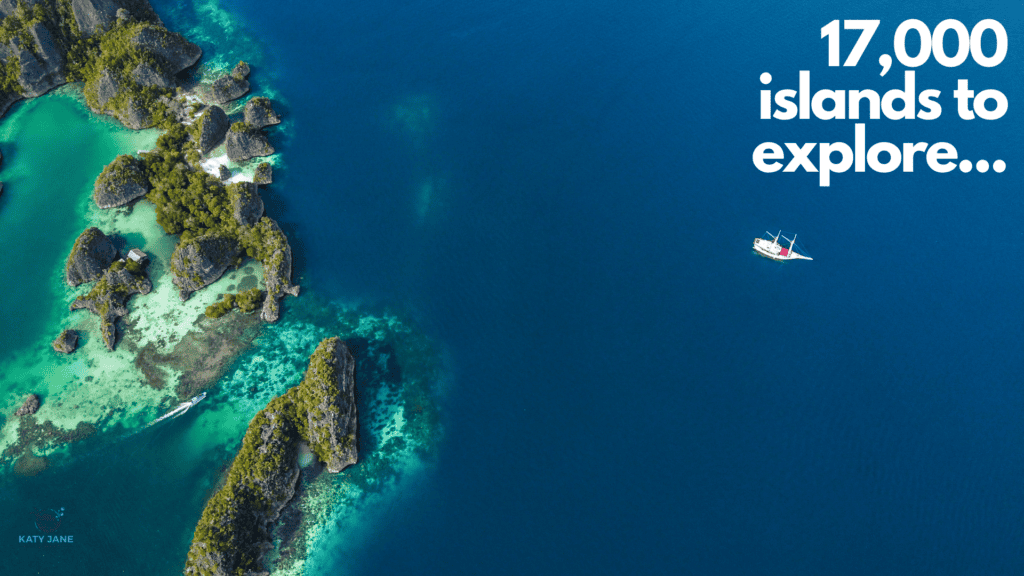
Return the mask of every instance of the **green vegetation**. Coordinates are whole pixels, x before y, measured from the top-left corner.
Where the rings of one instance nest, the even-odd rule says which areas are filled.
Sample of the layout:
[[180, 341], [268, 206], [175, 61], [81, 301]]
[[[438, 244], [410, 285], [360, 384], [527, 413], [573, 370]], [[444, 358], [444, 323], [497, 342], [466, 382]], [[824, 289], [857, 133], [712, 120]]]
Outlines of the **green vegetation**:
[[[180, 234], [182, 243], [210, 234], [236, 239], [247, 256], [260, 260], [269, 274], [279, 275], [288, 243], [286, 235], [266, 216], [251, 226], [241, 226], [234, 216], [232, 200], [242, 194], [254, 193], [249, 187], [239, 184], [224, 186], [219, 179], [193, 167], [188, 156], [196, 151], [189, 141], [188, 129], [180, 124], [176, 124], [158, 138], [155, 150], [142, 154], [141, 167], [152, 189], [145, 197], [156, 205], [157, 221], [167, 234]], [[281, 289], [277, 282], [268, 282], [275, 297]]]
[[218, 318], [223, 316], [232, 310], [236, 307], [244, 313], [251, 313], [258, 309], [261, 305], [263, 300], [263, 292], [258, 288], [254, 288], [250, 290], [236, 294], [224, 294], [221, 300], [207, 307], [205, 311], [206, 318]]
[[76, 261], [86, 246], [91, 245], [102, 232], [98, 229], [94, 228], [88, 228], [78, 238], [73, 245], [65, 264], [65, 277], [68, 277], [72, 263]]
[[262, 304], [263, 300], [263, 292], [258, 288], [252, 288], [250, 290], [237, 294], [235, 301], [239, 309], [245, 313], [251, 313], [258, 309]]
[[272, 179], [272, 169], [270, 164], [266, 162], [258, 164], [254, 174], [254, 182], [259, 183], [269, 183]]
[[231, 73], [232, 78], [236, 80], [241, 81], [245, 79], [249, 72], [249, 65], [244, 61], [240, 61], [233, 69]]
[[299, 419], [296, 425], [301, 435], [310, 445], [311, 449], [321, 461], [329, 461], [334, 450], [329, 434], [324, 433], [314, 434], [307, 428], [309, 419], [316, 423], [326, 418], [323, 410], [327, 410], [333, 419], [337, 419], [337, 400], [341, 394], [338, 385], [337, 361], [334, 356], [335, 347], [340, 339], [336, 337], [326, 339], [320, 343], [311, 357], [309, 366], [300, 385], [295, 400], [295, 408], [298, 414], [307, 416]]
[[[336, 418], [339, 393], [336, 378], [337, 365], [332, 356], [339, 338], [328, 338], [320, 343], [310, 360], [310, 365], [302, 382], [268, 403], [250, 422], [238, 453], [233, 462], [224, 485], [208, 502], [196, 527], [186, 566], [186, 572], [212, 576], [218, 569], [240, 574], [260, 569], [257, 565], [262, 544], [271, 539], [264, 522], [249, 519], [269, 517], [290, 496], [291, 486], [289, 482], [296, 464], [298, 440], [310, 441], [308, 425], [311, 416], [315, 419], [323, 418], [322, 406]], [[326, 437], [316, 444], [310, 443], [316, 455], [325, 461], [323, 447], [330, 443]], [[212, 565], [207, 561], [210, 554], [224, 554], [225, 565]], [[355, 440], [351, 435], [340, 439], [343, 446], [349, 447]], [[237, 554], [237, 564], [230, 564], [233, 554]]]
[[238, 224], [233, 217], [230, 201], [225, 188], [217, 178], [191, 166], [184, 151], [188, 147], [186, 128], [180, 124], [176, 124], [157, 139], [156, 149], [141, 156], [144, 170], [152, 188], [146, 198], [156, 205], [157, 221], [167, 234], [181, 234], [184, 241], [211, 232], [220, 232], [233, 237], [238, 235]]
[[[86, 100], [90, 107], [101, 111], [114, 110], [123, 110], [131, 99], [133, 104], [146, 110], [156, 111], [159, 97], [173, 95], [172, 90], [151, 86], [141, 86], [132, 81], [132, 74], [139, 65], [147, 65], [157, 71], [162, 70], [162, 65], [154, 55], [136, 46], [131, 40], [144, 29], [155, 25], [145, 23], [117, 20], [109, 31], [86, 40], [85, 57], [84, 61], [78, 61], [73, 73], [76, 80], [80, 80], [86, 83]], [[109, 71], [119, 83], [121, 89], [101, 107], [97, 98], [97, 85], [103, 71]], [[166, 120], [166, 106], [160, 113], [161, 119]], [[73, 76], [69, 64], [69, 78]]]
[[144, 176], [141, 172], [142, 164], [133, 156], [126, 154], [122, 154], [117, 157], [101, 171], [98, 181], [107, 182], [117, 186], [121, 186], [132, 183], [145, 187], [146, 181]]
[[[207, 547], [201, 554], [220, 553], [230, 557], [237, 553], [237, 565], [221, 567], [238, 574], [256, 569], [262, 543], [270, 539], [264, 522], [243, 520], [240, 516], [255, 518], [269, 516], [276, 507], [289, 497], [292, 487], [288, 482], [289, 463], [295, 463], [297, 449], [294, 411], [289, 392], [273, 400], [251, 421], [224, 485], [208, 502], [195, 530], [193, 542], [204, 542]], [[188, 553], [187, 566], [204, 575], [216, 574], [216, 567], [210, 565], [206, 571], [198, 565], [194, 547]]]
[[223, 295], [222, 300], [207, 307], [205, 311], [205, 316], [212, 319], [222, 317], [233, 309], [235, 305], [235, 295], [229, 293]]
[[245, 133], [252, 131], [252, 128], [244, 121], [238, 121], [233, 123], [230, 127], [230, 132]]
[[[35, 53], [37, 48], [29, 29], [33, 26], [51, 18], [47, 9], [41, 3], [29, 8], [24, 0], [19, 0], [14, 13], [4, 18], [0, 25], [0, 44], [7, 46], [12, 40], [17, 39], [20, 45]], [[5, 64], [0, 81], [0, 91], [17, 94], [21, 92], [21, 87], [18, 81], [21, 73], [20, 63], [17, 58], [11, 57]]]

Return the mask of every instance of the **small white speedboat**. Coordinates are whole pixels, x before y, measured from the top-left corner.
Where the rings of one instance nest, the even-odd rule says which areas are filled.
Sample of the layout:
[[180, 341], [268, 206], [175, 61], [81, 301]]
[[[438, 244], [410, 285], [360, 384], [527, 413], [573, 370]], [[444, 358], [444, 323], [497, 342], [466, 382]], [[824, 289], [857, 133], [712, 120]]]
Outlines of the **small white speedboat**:
[[[794, 249], [796, 234], [791, 240], [784, 237], [780, 232], [776, 235], [766, 234], [771, 240], [764, 238], [756, 238], [753, 243], [753, 247], [756, 253], [760, 255], [776, 261], [801, 260], [813, 260], [812, 258], [796, 253]], [[788, 249], [779, 243], [779, 238], [789, 242]]]

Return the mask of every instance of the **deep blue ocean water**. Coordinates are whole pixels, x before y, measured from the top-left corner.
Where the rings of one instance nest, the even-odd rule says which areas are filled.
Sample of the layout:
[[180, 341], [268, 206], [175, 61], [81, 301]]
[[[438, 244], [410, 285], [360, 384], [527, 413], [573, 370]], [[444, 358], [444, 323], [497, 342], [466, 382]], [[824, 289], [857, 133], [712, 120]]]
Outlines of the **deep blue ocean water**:
[[[283, 186], [293, 192], [271, 208], [295, 231], [306, 281], [339, 298], [408, 301], [451, 354], [455, 382], [446, 403], [447, 435], [435, 473], [420, 492], [389, 513], [379, 535], [342, 562], [364, 574], [668, 574], [1019, 574], [1024, 568], [1024, 391], [1021, 387], [1023, 205], [1021, 198], [1022, 9], [1019, 3], [644, 2], [417, 2], [311, 3], [292, 11], [264, 1], [224, 1], [264, 42], [295, 127]], [[750, 157], [759, 142], [853, 142], [853, 121], [759, 121], [758, 76], [768, 70], [776, 88], [795, 88], [798, 70], [812, 71], [812, 89], [902, 88], [901, 65], [882, 78], [876, 61], [890, 46], [897, 23], [911, 17], [925, 21], [999, 19], [1009, 32], [1009, 55], [998, 68], [923, 66], [917, 70], [918, 89], [942, 89], [943, 117], [935, 121], [868, 121], [868, 141], [952, 141], [966, 158], [1005, 159], [1006, 173], [937, 174], [920, 165], [914, 174], [835, 174], [831, 188], [820, 188], [815, 174], [761, 174]], [[832, 19], [875, 18], [883, 22], [857, 69], [829, 68], [820, 28]], [[1006, 94], [1010, 112], [995, 122], [958, 120], [951, 94], [959, 77]], [[751, 254], [751, 238], [780, 228], [797, 232], [814, 261], [778, 265]]]
[[[387, 511], [361, 547], [319, 551], [324, 573], [417, 574], [1020, 574], [1024, 568], [1024, 393], [1021, 383], [1024, 338], [1021, 115], [1024, 20], [1020, 3], [818, 3], [542, 2], [392, 1], [353, 3], [311, 2], [294, 9], [264, 0], [223, 0], [220, 6], [240, 19], [266, 52], [252, 73], [278, 90], [294, 131], [274, 142], [287, 157], [265, 202], [297, 247], [296, 273], [310, 290], [340, 301], [405, 303], [444, 350], [453, 374], [444, 399], [445, 436], [434, 468]], [[888, 51], [896, 24], [911, 17], [925, 21], [999, 19], [1010, 34], [1009, 54], [998, 68], [923, 66], [917, 70], [918, 89], [942, 89], [943, 117], [935, 121], [868, 121], [868, 142], [953, 142], [965, 158], [1007, 161], [1006, 173], [935, 174], [922, 165], [914, 174], [836, 174], [831, 188], [820, 188], [815, 174], [761, 174], [750, 157], [759, 142], [853, 142], [853, 121], [759, 121], [759, 74], [770, 71], [774, 88], [795, 88], [798, 70], [812, 71], [812, 89], [902, 88], [902, 66], [879, 78], [876, 60]], [[832, 19], [881, 18], [875, 38], [857, 69], [829, 68], [820, 28]], [[1006, 117], [994, 122], [958, 120], [951, 94], [958, 78], [1002, 91], [1011, 103]], [[796, 233], [814, 261], [777, 265], [751, 253], [752, 238], [781, 228]], [[144, 510], [108, 529], [134, 534], [120, 547], [126, 555], [148, 527]], [[198, 494], [168, 531], [175, 547], [199, 509]], [[206, 486], [195, 470], [149, 487], [185, 481]], [[178, 569], [170, 559], [156, 571]]]

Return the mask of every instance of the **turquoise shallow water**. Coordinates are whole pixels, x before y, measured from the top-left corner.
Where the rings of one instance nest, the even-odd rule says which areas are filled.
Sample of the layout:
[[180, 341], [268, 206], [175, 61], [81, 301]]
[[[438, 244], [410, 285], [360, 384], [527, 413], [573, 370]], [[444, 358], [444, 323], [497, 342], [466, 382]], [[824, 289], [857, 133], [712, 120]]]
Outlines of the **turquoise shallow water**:
[[[117, 155], [152, 148], [157, 131], [134, 132], [87, 112], [74, 86], [15, 106], [0, 125], [5, 191], [0, 200], [0, 268], [13, 281], [0, 301], [0, 423], [2, 462], [0, 539], [18, 544], [4, 561], [9, 573], [109, 574], [114, 573], [180, 574], [196, 520], [236, 452], [250, 418], [272, 398], [299, 382], [309, 356], [320, 339], [337, 334], [347, 339], [358, 359], [361, 464], [341, 474], [306, 478], [288, 533], [271, 560], [277, 574], [305, 574], [312, 551], [326, 547], [340, 549], [356, 535], [363, 539], [373, 533], [373, 504], [389, 506], [401, 484], [408, 486], [428, 467], [441, 431], [436, 402], [442, 372], [437, 349], [418, 329], [408, 312], [396, 313], [382, 307], [356, 309], [323, 299], [306, 285], [302, 297], [284, 302], [284, 319], [271, 327], [247, 320], [236, 325], [196, 321], [219, 293], [239, 289], [263, 278], [257, 265], [244, 266], [182, 305], [165, 270], [174, 242], [156, 226], [152, 207], [142, 201], [131, 210], [100, 211], [91, 204], [92, 183], [102, 168]], [[89, 287], [68, 288], [63, 281], [63, 263], [77, 234], [92, 224], [113, 235], [120, 248], [141, 247], [154, 259], [148, 270], [156, 288], [150, 295], [135, 297], [116, 352], [103, 348], [93, 315], [67, 311], [69, 302]], [[178, 403], [175, 383], [208, 352], [188, 344], [209, 335], [228, 333], [247, 347], [229, 362], [207, 400], [184, 415], [146, 429], [144, 425]], [[83, 437], [70, 444], [55, 445], [25, 436], [27, 419], [10, 416], [29, 392], [44, 398], [34, 422]], [[262, 67], [258, 44], [239, 32], [235, 49], [217, 55], [200, 25], [193, 31], [210, 56], [204, 75], [229, 67], [243, 57]], [[36, 513], [64, 509], [58, 535], [72, 539], [55, 547], [19, 542], [19, 537], [42, 534], [35, 523]], [[49, 350], [50, 341], [65, 327], [75, 328], [82, 337], [76, 353], [64, 357]], [[141, 366], [137, 358], [159, 358], [162, 353], [178, 356], [169, 366]], [[273, 217], [274, 197], [288, 191], [276, 186], [263, 191]], [[274, 95], [264, 75], [253, 94]], [[275, 141], [288, 141], [288, 124], [274, 131]], [[285, 173], [280, 156], [270, 158]], [[199, 7], [207, 16], [217, 6]]]
[[[1024, 432], [1022, 260], [1021, 82], [1023, 11], [1018, 1], [945, 2], [599, 2], [579, 3], [410, 0], [354, 3], [312, 2], [294, 11], [265, 0], [156, 4], [171, 26], [197, 37], [217, 70], [250, 58], [261, 91], [273, 84], [288, 122], [270, 137], [284, 156], [265, 201], [293, 240], [303, 297], [286, 301], [283, 324], [264, 330], [197, 410], [140, 434], [131, 429], [165, 409], [154, 390], [149, 408], [132, 412], [126, 386], [89, 387], [90, 369], [113, 377], [113, 367], [81, 366], [81, 393], [105, 395], [90, 411], [117, 404], [126, 426], [76, 444], [74, 460], [33, 477], [4, 477], [0, 542], [31, 529], [30, 509], [63, 507], [74, 548], [18, 548], [6, 558], [21, 573], [178, 573], [194, 518], [235, 446], [241, 424], [275, 389], [293, 379], [310, 347], [323, 331], [366, 337], [367, 411], [380, 415], [365, 432], [378, 457], [325, 486], [311, 482], [308, 515], [320, 525], [285, 551], [278, 567], [296, 573], [305, 547], [307, 574], [766, 574], [1018, 575], [1024, 571]], [[998, 68], [921, 66], [918, 84], [943, 90], [944, 117], [936, 121], [875, 121], [866, 128], [871, 140], [953, 142], [967, 159], [1006, 159], [1006, 173], [846, 173], [822, 190], [814, 173], [760, 174], [749, 160], [759, 142], [829, 142], [851, 138], [851, 121], [759, 121], [758, 77], [767, 70], [778, 87], [794, 85], [797, 70], [810, 69], [815, 87], [886, 90], [902, 84], [899, 66], [882, 78], [873, 63], [889, 49], [897, 23], [913, 18], [925, 21], [999, 19], [1007, 28], [1011, 50]], [[427, 441], [427, 466], [400, 465], [415, 431], [400, 436], [436, 388], [426, 385], [436, 353], [408, 328], [411, 316], [442, 342], [456, 383], [444, 395], [444, 442]], [[820, 27], [831, 20], [878, 17], [882, 23], [859, 68], [828, 67]], [[991, 123], [959, 121], [950, 93], [960, 77], [1008, 95], [1007, 117]], [[750, 241], [767, 229], [795, 230], [815, 261], [777, 265], [751, 254]], [[42, 382], [51, 392], [63, 378], [44, 357], [17, 355], [10, 389], [25, 391]], [[335, 302], [411, 302], [396, 325], [380, 307], [356, 312]], [[139, 210], [110, 224], [127, 227], [143, 216]]]
[[44, 336], [44, 332], [55, 319], [60, 299], [55, 291], [54, 272], [65, 259], [74, 240], [81, 231], [82, 216], [87, 206], [88, 194], [98, 173], [114, 156], [147, 147], [153, 137], [147, 133], [133, 133], [104, 118], [98, 118], [78, 103], [70, 92], [63, 90], [61, 94], [17, 104], [0, 123], [0, 147], [5, 157], [0, 177], [5, 183], [5, 193], [0, 199], [0, 258], [5, 274], [16, 275], [18, 280], [7, 287], [0, 305], [3, 338], [0, 347], [0, 359], [7, 358]]

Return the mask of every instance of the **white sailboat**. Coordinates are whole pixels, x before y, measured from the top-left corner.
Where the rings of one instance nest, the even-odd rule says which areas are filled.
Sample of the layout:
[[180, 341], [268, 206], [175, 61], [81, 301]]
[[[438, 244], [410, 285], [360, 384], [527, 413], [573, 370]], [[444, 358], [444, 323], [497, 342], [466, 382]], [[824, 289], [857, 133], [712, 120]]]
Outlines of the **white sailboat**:
[[[796, 234], [792, 240], [785, 238], [780, 232], [776, 235], [772, 235], [768, 232], [765, 233], [772, 239], [760, 238], [754, 239], [753, 248], [758, 254], [776, 261], [799, 260], [813, 260], [812, 258], [796, 253], [793, 248], [795, 244]], [[779, 242], [779, 238], [789, 242], [789, 248], [783, 247]]]

